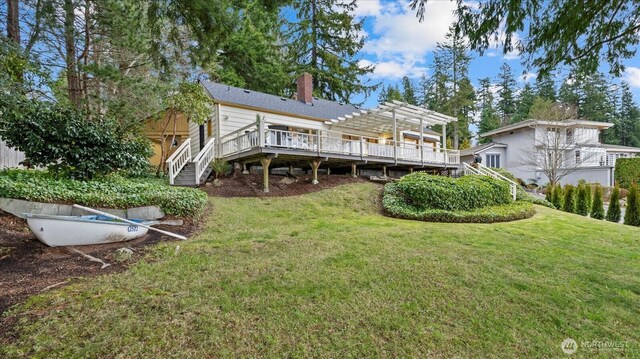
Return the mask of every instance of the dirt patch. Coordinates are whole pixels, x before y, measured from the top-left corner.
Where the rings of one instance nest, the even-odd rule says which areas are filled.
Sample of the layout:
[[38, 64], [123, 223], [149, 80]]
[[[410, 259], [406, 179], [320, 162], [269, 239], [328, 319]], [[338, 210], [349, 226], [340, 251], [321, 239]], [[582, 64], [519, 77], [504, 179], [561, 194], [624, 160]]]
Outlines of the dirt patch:
[[311, 175], [303, 175], [294, 180], [284, 176], [273, 175], [269, 176], [270, 192], [266, 194], [263, 190], [263, 175], [253, 174], [246, 175], [238, 174], [232, 177], [220, 178], [222, 185], [217, 187], [210, 183], [201, 188], [209, 195], [221, 197], [274, 197], [295, 196], [322, 190], [345, 184], [367, 182], [364, 178], [354, 178], [349, 175], [318, 175], [319, 184], [312, 185], [312, 179]]
[[[3, 316], [4, 312], [12, 306], [23, 301], [29, 297], [55, 287], [68, 284], [77, 279], [122, 271], [143, 257], [149, 246], [160, 242], [180, 240], [151, 231], [146, 236], [132, 241], [92, 246], [77, 246], [76, 249], [111, 264], [102, 270], [100, 263], [90, 261], [69, 248], [61, 247], [56, 248], [47, 246], [38, 241], [29, 230], [25, 220], [15, 217], [8, 213], [0, 211], [0, 343], [10, 341], [15, 334], [13, 330], [15, 318]], [[154, 227], [190, 237], [198, 231], [203, 221], [186, 220], [183, 226], [167, 226], [159, 225]], [[132, 260], [120, 264], [114, 260], [114, 254], [117, 249], [123, 247], [130, 248], [133, 252]]]

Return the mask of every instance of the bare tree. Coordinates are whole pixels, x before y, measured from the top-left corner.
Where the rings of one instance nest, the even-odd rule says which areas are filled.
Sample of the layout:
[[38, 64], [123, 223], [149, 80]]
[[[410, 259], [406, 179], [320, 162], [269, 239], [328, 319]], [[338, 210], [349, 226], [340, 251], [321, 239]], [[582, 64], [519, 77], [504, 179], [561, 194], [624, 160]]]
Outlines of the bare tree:
[[521, 161], [524, 165], [535, 171], [539, 171], [545, 174], [551, 185], [555, 185], [563, 178], [587, 164], [592, 163], [595, 158], [602, 154], [596, 148], [583, 150], [579, 146], [581, 139], [576, 130], [580, 125], [577, 119], [577, 108], [542, 99], [536, 99], [530, 113], [530, 126], [532, 130], [534, 147], [523, 150]]

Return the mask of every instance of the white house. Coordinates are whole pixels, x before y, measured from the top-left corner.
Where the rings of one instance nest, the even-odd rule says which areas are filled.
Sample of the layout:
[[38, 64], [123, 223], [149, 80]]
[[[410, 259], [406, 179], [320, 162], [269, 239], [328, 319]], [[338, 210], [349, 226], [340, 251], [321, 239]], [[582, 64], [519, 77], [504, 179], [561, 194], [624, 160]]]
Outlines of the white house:
[[500, 128], [480, 135], [480, 137], [489, 138], [492, 142], [461, 151], [461, 160], [468, 163], [479, 157], [485, 166], [503, 168], [526, 182], [534, 181], [541, 185], [547, 183], [548, 179], [543, 170], [557, 163], [558, 173], [566, 173], [559, 181], [563, 184], [569, 183], [575, 184], [580, 180], [609, 186], [614, 184], [614, 169], [616, 159], [622, 157], [634, 157], [640, 153], [640, 148], [603, 144], [600, 139], [602, 131], [613, 126], [611, 123], [581, 120], [549, 121], [536, 120], [528, 120]]

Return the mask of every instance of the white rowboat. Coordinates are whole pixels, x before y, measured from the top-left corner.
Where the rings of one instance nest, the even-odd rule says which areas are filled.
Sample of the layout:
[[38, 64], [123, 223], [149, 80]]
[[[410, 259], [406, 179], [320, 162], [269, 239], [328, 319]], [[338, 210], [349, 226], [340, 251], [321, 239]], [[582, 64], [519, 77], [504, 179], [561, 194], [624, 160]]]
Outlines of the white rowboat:
[[55, 247], [60, 246], [92, 245], [118, 242], [131, 240], [145, 235], [148, 231], [147, 224], [151, 224], [154, 222], [144, 222], [141, 220], [132, 220], [128, 223], [117, 221], [105, 216], [98, 215], [76, 216], [63, 216], [32, 214], [24, 214], [30, 229], [39, 240], [49, 246]]

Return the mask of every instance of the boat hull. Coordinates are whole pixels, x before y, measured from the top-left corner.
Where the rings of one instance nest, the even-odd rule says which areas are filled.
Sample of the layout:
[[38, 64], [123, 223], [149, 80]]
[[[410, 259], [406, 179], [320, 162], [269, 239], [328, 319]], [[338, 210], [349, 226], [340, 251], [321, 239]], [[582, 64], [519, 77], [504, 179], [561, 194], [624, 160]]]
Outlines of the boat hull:
[[26, 217], [29, 228], [40, 241], [51, 247], [66, 246], [94, 245], [126, 241], [141, 237], [148, 233], [148, 229], [143, 227], [121, 222], [96, 220], [94, 216], [85, 216], [81, 217], [65, 216], [31, 215], [29, 213]]

